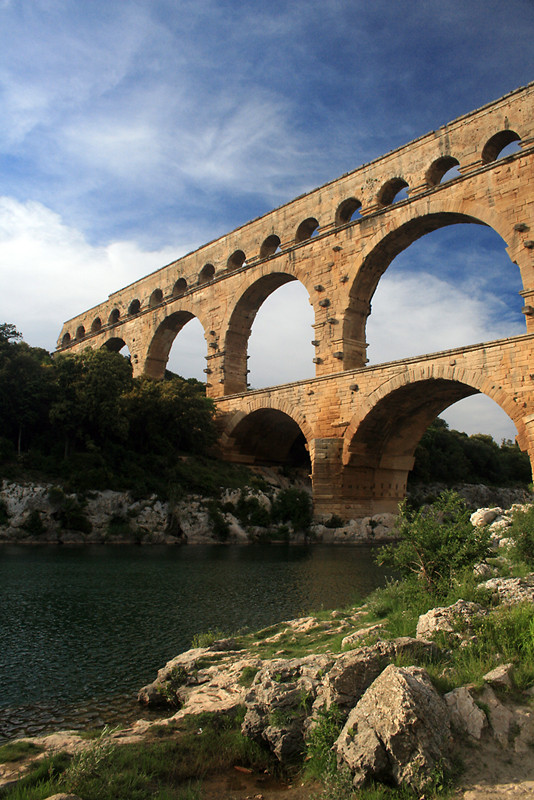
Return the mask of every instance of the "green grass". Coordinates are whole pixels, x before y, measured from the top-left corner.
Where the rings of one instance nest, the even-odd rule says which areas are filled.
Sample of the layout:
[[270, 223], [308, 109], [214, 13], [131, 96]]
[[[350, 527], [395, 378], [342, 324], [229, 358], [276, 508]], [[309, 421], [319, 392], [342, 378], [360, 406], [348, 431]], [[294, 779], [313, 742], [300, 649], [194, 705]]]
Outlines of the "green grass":
[[2, 800], [40, 800], [56, 793], [74, 791], [86, 800], [116, 800], [121, 797], [130, 800], [166, 800], [196, 800], [201, 797], [199, 782], [206, 775], [238, 764], [261, 772], [272, 766], [272, 758], [261, 747], [241, 734], [240, 725], [243, 717], [242, 713], [233, 718], [226, 715], [203, 714], [186, 718], [177, 730], [167, 732], [165, 737], [155, 736], [140, 743], [118, 745], [104, 736], [99, 739], [83, 754], [71, 757], [63, 755], [44, 761], [15, 787], [6, 791]]
[[41, 752], [42, 752], [43, 748], [30, 741], [20, 741], [8, 742], [0, 747], [0, 763], [9, 763], [21, 760], [31, 755], [36, 755]]

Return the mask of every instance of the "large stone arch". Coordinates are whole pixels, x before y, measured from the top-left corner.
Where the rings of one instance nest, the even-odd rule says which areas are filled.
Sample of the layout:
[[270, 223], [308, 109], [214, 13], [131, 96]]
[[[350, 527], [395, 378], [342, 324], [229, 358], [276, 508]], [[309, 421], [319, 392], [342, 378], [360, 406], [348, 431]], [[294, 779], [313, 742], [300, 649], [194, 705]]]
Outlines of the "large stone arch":
[[416, 447], [429, 424], [450, 405], [473, 394], [482, 393], [494, 400], [510, 417], [518, 429], [518, 442], [522, 449], [530, 450], [522, 413], [514, 399], [488, 377], [476, 372], [466, 370], [453, 364], [447, 366], [430, 363], [407, 370], [381, 385], [363, 401], [346, 430], [344, 437], [342, 462], [345, 475], [343, 481], [345, 493], [349, 488], [359, 495], [374, 498], [377, 510], [394, 510], [405, 494], [408, 475], [413, 466]]
[[311, 298], [311, 293], [305, 275], [303, 281], [300, 274], [293, 270], [287, 269], [279, 263], [271, 262], [265, 266], [265, 270], [261, 275], [257, 275], [244, 286], [235, 301], [229, 309], [226, 320], [223, 324], [224, 376], [224, 394], [229, 394], [245, 392], [247, 388], [247, 354], [248, 342], [255, 317], [261, 306], [272, 293], [285, 284], [298, 280], [302, 283]]
[[[358, 264], [352, 272], [347, 306], [343, 320], [343, 341], [361, 343], [360, 353], [365, 353], [366, 325], [371, 309], [371, 301], [380, 279], [396, 256], [425, 235], [441, 228], [459, 224], [472, 224], [490, 227], [501, 237], [511, 259], [520, 269], [524, 289], [528, 288], [529, 269], [521, 270], [511, 246], [514, 236], [513, 225], [494, 209], [473, 205], [471, 209], [466, 202], [460, 200], [456, 202], [449, 197], [445, 201], [436, 196], [435, 200], [427, 197], [422, 214], [420, 204], [407, 205], [402, 214], [397, 213], [388, 218], [387, 223], [379, 228], [360, 255]], [[360, 361], [352, 363], [346, 358], [344, 364], [345, 370], [365, 365], [365, 358], [360, 354]], [[358, 352], [347, 347], [347, 353]]]
[[247, 404], [246, 410], [241, 410], [231, 415], [226, 419], [220, 443], [226, 459], [241, 463], [274, 464], [278, 465], [295, 463], [302, 455], [301, 451], [304, 447], [308, 453], [313, 434], [311, 427], [304, 416], [288, 402], [271, 403], [263, 399], [263, 403], [256, 400]]
[[183, 308], [166, 314], [162, 319], [156, 318], [152, 332], [149, 338], [146, 356], [144, 360], [144, 374], [153, 378], [160, 379], [164, 377], [165, 371], [171, 348], [176, 337], [187, 323], [194, 318], [199, 319], [206, 339], [206, 326], [194, 311]]

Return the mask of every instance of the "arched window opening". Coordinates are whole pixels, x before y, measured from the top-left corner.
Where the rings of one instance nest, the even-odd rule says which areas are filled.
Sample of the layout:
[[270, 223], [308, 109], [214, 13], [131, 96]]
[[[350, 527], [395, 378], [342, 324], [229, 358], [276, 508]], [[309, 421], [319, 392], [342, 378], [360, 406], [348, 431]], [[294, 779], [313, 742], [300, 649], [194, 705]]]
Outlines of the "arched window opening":
[[102, 346], [103, 347], [113, 352], [119, 353], [130, 360], [130, 352], [128, 347], [122, 338], [118, 337], [113, 337], [105, 342]]
[[[503, 151], [512, 144], [520, 142], [520, 137], [515, 131], [509, 130], [502, 130], [491, 137], [484, 146], [481, 156], [482, 164], [490, 163], [505, 155]], [[516, 144], [511, 152], [515, 152], [521, 148]], [[511, 154], [508, 151], [506, 155]]]
[[180, 329], [174, 340], [170, 349], [166, 369], [185, 378], [194, 378], [204, 383], [208, 380], [206, 372], [207, 365], [206, 358], [206, 341], [204, 335], [204, 330], [199, 320], [193, 317]]
[[426, 181], [429, 186], [434, 186], [445, 182], [459, 176], [458, 165], [459, 167], [459, 161], [455, 158], [451, 156], [444, 156], [434, 161], [426, 173]]
[[241, 250], [237, 250], [228, 258], [227, 265], [227, 270], [233, 270], [241, 268], [245, 264], [246, 258], [245, 253]]
[[187, 289], [187, 281], [183, 278], [179, 278], [175, 283], [173, 287], [172, 296], [177, 297], [183, 294]]
[[63, 347], [67, 347], [69, 346], [71, 342], [71, 338], [70, 333], [66, 332], [63, 336], [61, 346]]
[[[489, 397], [482, 394], [475, 394], [448, 406], [424, 433], [415, 452], [415, 462], [410, 477], [411, 483], [457, 483], [505, 485], [521, 482], [526, 486], [531, 480], [531, 468], [527, 454], [521, 452], [515, 442], [517, 429], [504, 410]], [[439, 458], [435, 458], [435, 452], [439, 452]]]
[[163, 298], [163, 293], [161, 289], [157, 288], [152, 293], [149, 300], [149, 307], [152, 308], [158, 305], [162, 302]]
[[114, 308], [111, 312], [108, 319], [108, 324], [112, 325], [117, 324], [120, 318], [120, 311], [116, 308]]
[[267, 297], [257, 312], [251, 331], [248, 348], [248, 365], [249, 371], [248, 382], [251, 388], [260, 388], [312, 377], [315, 371], [313, 361], [315, 350], [312, 344], [314, 315], [307, 290], [299, 281], [293, 281], [278, 288]]
[[91, 333], [95, 333], [101, 330], [102, 326], [102, 322], [100, 317], [96, 317], [98, 318], [95, 318], [91, 326]]
[[335, 224], [338, 225], [346, 224], [351, 221], [356, 217], [360, 217], [359, 209], [361, 208], [361, 202], [354, 197], [350, 197], [342, 202], [337, 209], [335, 217]]
[[517, 435], [517, 429], [513, 422], [503, 409], [489, 397], [483, 394], [477, 394], [455, 403], [447, 408], [440, 416], [448, 425], [451, 430], [456, 430], [469, 435], [490, 432], [496, 442], [500, 444], [504, 441], [514, 442]]
[[379, 281], [372, 299], [372, 312], [367, 322], [366, 338], [369, 343], [368, 358], [371, 363], [379, 363], [525, 333], [525, 321], [521, 311], [523, 303], [519, 293], [522, 287], [519, 270], [506, 253], [505, 243], [494, 230], [486, 226], [470, 224], [453, 224], [433, 231], [414, 241], [394, 258]]
[[391, 179], [382, 186], [377, 198], [379, 204], [385, 207], [400, 201], [406, 199], [408, 195], [408, 184], [403, 178], [397, 177]]
[[280, 246], [281, 240], [276, 234], [272, 234], [264, 240], [261, 246], [260, 251], [260, 258], [266, 258], [274, 254], [278, 251], [280, 251]]
[[273, 409], [260, 409], [253, 412], [240, 421], [230, 434], [235, 444], [233, 449], [239, 461], [239, 453], [243, 458], [243, 462], [274, 466], [280, 465], [303, 468], [305, 476], [310, 474], [311, 466], [306, 439], [299, 426], [291, 417], [283, 412]]
[[198, 280], [198, 284], [201, 285], [206, 283], [212, 280], [214, 276], [215, 272], [215, 267], [209, 263], [204, 266], [199, 274]]
[[77, 328], [76, 333], [76, 340], [81, 340], [85, 338], [85, 328], [82, 324]]
[[138, 299], [134, 299], [130, 304], [128, 308], [128, 314], [130, 315], [134, 315], [138, 313], [139, 313], [141, 305], [139, 300]]
[[305, 241], [312, 237], [316, 233], [319, 226], [317, 219], [311, 217], [301, 222], [296, 231], [295, 240], [297, 243]]

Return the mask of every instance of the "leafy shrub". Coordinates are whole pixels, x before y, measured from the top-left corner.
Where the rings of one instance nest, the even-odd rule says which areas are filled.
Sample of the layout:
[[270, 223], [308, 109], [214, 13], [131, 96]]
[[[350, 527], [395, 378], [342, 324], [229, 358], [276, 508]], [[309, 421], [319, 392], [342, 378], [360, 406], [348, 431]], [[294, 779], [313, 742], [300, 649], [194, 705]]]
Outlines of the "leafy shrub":
[[0, 500], [0, 525], [8, 524], [9, 520], [9, 516], [7, 507], [6, 503], [2, 500]]
[[78, 500], [72, 497], [66, 497], [59, 512], [58, 517], [62, 528], [65, 529], [79, 531], [83, 533], [90, 533], [92, 529], [90, 522]]
[[48, 491], [48, 499], [50, 503], [53, 507], [61, 507], [65, 500], [65, 494], [63, 490], [60, 486], [51, 486]]
[[463, 499], [454, 492], [446, 491], [441, 494], [434, 505], [411, 512], [405, 500], [401, 505], [396, 527], [400, 540], [397, 544], [388, 545], [380, 549], [378, 559], [380, 564], [390, 564], [403, 575], [415, 574], [430, 593], [435, 594], [446, 592], [453, 582], [454, 572], [473, 566], [488, 556], [490, 534], [486, 529], [473, 527], [469, 521], [470, 513]]
[[337, 514], [332, 514], [330, 518], [325, 522], [324, 521], [324, 526], [328, 528], [339, 528], [343, 526], [343, 520]]
[[211, 629], [205, 632], [194, 634], [191, 644], [191, 648], [203, 648], [208, 647], [215, 642], [226, 637], [226, 634], [222, 630], [218, 629], [211, 630]]
[[23, 526], [24, 530], [33, 535], [38, 536], [43, 533], [45, 529], [39, 512], [35, 509], [31, 511], [31, 512], [28, 518], [25, 522]]
[[337, 706], [333, 703], [328, 710], [323, 709], [319, 711], [317, 722], [311, 729], [307, 739], [306, 776], [310, 778], [324, 780], [336, 773], [337, 769], [336, 756], [332, 748], [341, 731], [342, 725], [342, 716]]
[[82, 787], [87, 779], [98, 776], [104, 762], [108, 761], [117, 746], [116, 742], [109, 737], [115, 730], [105, 726], [99, 738], [86, 748], [76, 753], [61, 777], [61, 783], [68, 792], [75, 792]]
[[271, 516], [269, 512], [260, 502], [256, 496], [245, 496], [241, 494], [235, 508], [236, 515], [242, 525], [251, 525], [261, 527], [266, 527], [270, 525], [271, 521]]
[[534, 506], [530, 506], [525, 510], [519, 510], [514, 513], [512, 525], [507, 532], [514, 542], [514, 552], [515, 556], [530, 566], [534, 566]]
[[284, 523], [291, 523], [294, 529], [304, 531], [308, 530], [312, 521], [312, 504], [310, 495], [307, 491], [294, 488], [290, 488], [280, 492], [273, 502], [271, 514], [273, 521]]
[[220, 510], [215, 501], [210, 501], [207, 506], [208, 514], [212, 527], [214, 535], [218, 540], [223, 542], [227, 540], [230, 534], [230, 530], [229, 525]]

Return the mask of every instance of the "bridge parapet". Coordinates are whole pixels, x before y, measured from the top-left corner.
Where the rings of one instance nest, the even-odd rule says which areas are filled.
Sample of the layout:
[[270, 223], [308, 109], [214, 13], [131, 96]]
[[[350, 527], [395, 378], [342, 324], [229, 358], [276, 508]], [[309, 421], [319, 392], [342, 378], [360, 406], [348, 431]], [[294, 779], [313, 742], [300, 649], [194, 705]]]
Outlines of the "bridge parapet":
[[[58, 341], [59, 350], [127, 344], [137, 372], [160, 377], [174, 337], [192, 316], [200, 318], [206, 338], [208, 394], [215, 397], [246, 389], [246, 351], [251, 322], [266, 296], [287, 280], [299, 280], [305, 285], [315, 312], [316, 375], [330, 374], [366, 364], [365, 326], [372, 295], [381, 276], [394, 256], [423, 234], [442, 226], [464, 221], [493, 226], [507, 243], [510, 257], [521, 269], [528, 331], [534, 330], [534, 201], [532, 165], [534, 150], [534, 83], [448, 124], [262, 216], [110, 295], [106, 302], [65, 322]], [[521, 151], [501, 161], [496, 160], [501, 147], [513, 141], [521, 141]], [[456, 161], [461, 174], [451, 180], [440, 182]], [[404, 184], [408, 187], [408, 197], [395, 202]]]

